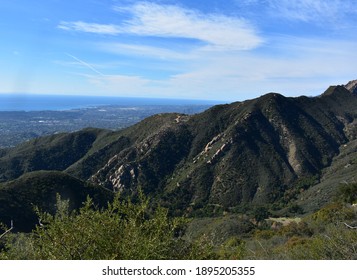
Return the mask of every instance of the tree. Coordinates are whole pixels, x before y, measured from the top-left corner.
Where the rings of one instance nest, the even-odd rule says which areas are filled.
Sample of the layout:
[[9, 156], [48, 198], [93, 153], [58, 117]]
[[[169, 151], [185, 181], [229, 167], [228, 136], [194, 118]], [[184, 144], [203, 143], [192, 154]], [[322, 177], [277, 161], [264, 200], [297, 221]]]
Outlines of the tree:
[[255, 219], [258, 223], [268, 218], [270, 215], [271, 214], [267, 208], [263, 206], [258, 206], [260, 207], [255, 208], [253, 212], [253, 215]]

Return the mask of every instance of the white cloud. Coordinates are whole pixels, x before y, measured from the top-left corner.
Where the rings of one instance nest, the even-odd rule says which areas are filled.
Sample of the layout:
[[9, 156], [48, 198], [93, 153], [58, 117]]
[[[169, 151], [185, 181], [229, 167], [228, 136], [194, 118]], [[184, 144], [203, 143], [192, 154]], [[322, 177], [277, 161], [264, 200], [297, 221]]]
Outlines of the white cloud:
[[[78, 22], [61, 22], [60, 29], [110, 35], [131, 35], [135, 39], [126, 37], [119, 43], [120, 37], [93, 43], [92, 48], [97, 50], [119, 55], [118, 59], [124, 58], [132, 69], [126, 72], [125, 67], [117, 68], [117, 75], [103, 75], [94, 64], [75, 59], [78, 64], [91, 70], [94, 75], [83, 76], [95, 91], [118, 95], [193, 98], [232, 100], [241, 100], [254, 97], [267, 92], [274, 91], [293, 96], [304, 94], [308, 95], [319, 94], [330, 84], [343, 83], [355, 78], [355, 66], [352, 62], [357, 60], [356, 52], [357, 46], [355, 42], [341, 41], [330, 39], [306, 39], [294, 36], [287, 37], [268, 34], [264, 41], [250, 24], [243, 19], [214, 14], [207, 14], [171, 5], [162, 5], [143, 2], [127, 7], [114, 7], [117, 12], [129, 15], [129, 19], [116, 25]], [[302, 0], [298, 1], [278, 0], [245, 0], [239, 3], [246, 6], [267, 4], [262, 15], [276, 15], [277, 19], [285, 18], [289, 20], [322, 23], [324, 18], [334, 19], [334, 15], [350, 5], [348, 0], [344, 5], [340, 0], [323, 1], [319, 0]], [[178, 47], [172, 42], [180, 42], [170, 38], [184, 38], [198, 40], [182, 48]], [[157, 66], [162, 66], [163, 74], [156, 77], [152, 70]], [[147, 37], [161, 37], [166, 39], [161, 41], [159, 46], [155, 40], [147, 40]], [[248, 51], [257, 47], [261, 47], [253, 51]], [[355, 9], [346, 11], [352, 13]]]
[[[288, 37], [280, 36], [271, 39], [275, 42], [268, 47], [267, 53], [242, 52], [221, 52], [199, 51], [191, 54], [191, 59], [176, 58], [175, 54], [170, 54], [172, 60], [169, 64], [172, 68], [178, 67], [170, 74], [166, 74], [164, 78], [156, 78], [145, 74], [141, 76], [137, 74], [129, 75], [122, 68], [117, 70], [122, 74], [110, 75], [82, 75], [91, 86], [91, 90], [107, 94], [149, 97], [174, 97], [203, 99], [242, 100], [255, 97], [262, 94], [273, 91], [289, 96], [308, 95], [316, 95], [324, 91], [328, 85], [345, 83], [351, 79], [355, 79], [355, 66], [352, 62], [357, 60], [357, 55], [355, 51], [357, 44], [346, 41], [327, 41], [320, 39], [305, 39], [292, 36]], [[147, 50], [145, 46], [118, 45], [120, 54], [126, 47], [130, 54], [140, 53]], [[161, 50], [153, 48], [149, 56], [160, 55]], [[177, 67], [177, 59], [183, 63]], [[94, 66], [89, 61], [85, 63]]]
[[194, 52], [185, 52], [177, 51], [165, 48], [151, 46], [140, 44], [135, 44], [114, 43], [110, 43], [104, 42], [106, 43], [97, 43], [96, 46], [101, 50], [115, 54], [122, 54], [134, 56], [145, 57], [149, 57], [162, 60], [185, 60], [192, 59], [196, 58]]
[[59, 25], [58, 26], [59, 29], [61, 29], [69, 31], [75, 31], [93, 33], [99, 34], [116, 35], [120, 33], [121, 33], [121, 31], [119, 27], [114, 25], [108, 24], [87, 23], [85, 22], [79, 21], [71, 22], [61, 21]]
[[345, 22], [347, 14], [356, 14], [357, 10], [354, 1], [346, 0], [298, 0], [294, 1], [288, 0], [264, 0], [266, 1], [272, 15], [285, 18], [290, 20], [294, 20], [306, 22], [313, 22], [321, 24], [329, 24], [338, 22], [342, 17]]
[[[357, 60], [357, 55], [350, 56], [355, 46], [341, 42], [335, 42], [330, 45], [318, 40], [306, 42], [297, 38], [290, 38], [283, 42], [286, 48], [290, 44], [292, 53], [291, 57], [273, 57], [246, 53], [240, 56], [233, 56], [223, 53], [211, 57], [207, 56], [199, 58], [193, 61], [191, 66], [181, 73], [172, 75], [167, 79], [157, 80], [135, 76], [118, 76], [98, 77], [91, 76], [90, 80], [100, 89], [117, 94], [127, 94], [135, 96], [177, 97], [186, 98], [218, 99], [232, 101], [243, 100], [273, 91], [289, 96], [308, 95], [316, 95], [322, 93], [328, 85], [345, 83], [350, 79], [354, 79], [355, 65], [347, 62]], [[314, 45], [314, 48], [305, 47], [306, 43]]]
[[245, 19], [229, 17], [223, 15], [211, 14], [203, 14], [199, 12], [170, 5], [159, 5], [147, 2], [141, 2], [129, 8], [116, 8], [120, 11], [129, 11], [133, 14], [133, 18], [126, 22], [126, 26], [130, 33], [147, 36], [178, 37], [196, 39], [206, 42], [215, 47], [225, 49], [237, 49], [241, 50], [255, 48], [263, 41], [257, 34], [255, 30]]
[[269, 5], [277, 11], [278, 11], [278, 15], [286, 17], [290, 19], [305, 21], [313, 21], [318, 20], [321, 15], [327, 17], [334, 16], [337, 10], [336, 3], [341, 1], [332, 1], [310, 0], [300, 0], [296, 1], [280, 0], [269, 0]]
[[237, 18], [216, 14], [206, 14], [172, 5], [162, 5], [146, 2], [141, 2], [129, 7], [122, 7], [116, 6], [115, 10], [122, 13], [124, 12], [132, 16], [120, 25], [106, 24], [88, 23], [80, 21], [70, 22], [61, 22], [58, 26], [59, 29], [111, 35], [126, 34], [140, 36], [147, 36], [173, 38], [180, 38], [195, 39], [206, 43], [211, 49], [230, 50], [246, 50], [254, 48], [258, 46], [262, 43], [262, 39], [257, 33], [254, 27], [245, 20], [241, 18]]
[[259, 17], [271, 20], [282, 19], [294, 22], [300, 22], [316, 24], [321, 27], [338, 30], [339, 29], [349, 27], [354, 27], [356, 24], [357, 8], [355, 0], [234, 0], [236, 6], [244, 13], [248, 16], [256, 17], [257, 15], [256, 11], [259, 10]]

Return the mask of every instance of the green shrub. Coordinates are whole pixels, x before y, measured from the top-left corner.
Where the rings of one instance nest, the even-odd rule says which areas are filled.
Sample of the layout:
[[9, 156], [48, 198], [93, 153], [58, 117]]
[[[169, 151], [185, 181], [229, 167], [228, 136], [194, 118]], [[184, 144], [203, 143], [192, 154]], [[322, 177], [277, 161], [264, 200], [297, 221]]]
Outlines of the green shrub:
[[292, 244], [289, 244], [288, 257], [291, 259], [301, 259], [330, 260], [352, 260], [357, 258], [357, 235], [356, 230], [349, 229], [342, 224], [338, 225], [331, 225], [327, 227], [324, 234], [319, 234], [308, 240], [305, 239], [304, 242], [294, 244], [296, 246], [291, 246]]
[[338, 193], [338, 198], [344, 202], [352, 204], [355, 203], [357, 203], [357, 183], [354, 183], [350, 184], [345, 184], [340, 186]]
[[222, 244], [219, 251], [219, 257], [220, 259], [229, 260], [227, 259], [234, 260], [243, 259], [246, 254], [246, 245], [244, 241], [238, 237], [231, 237]]
[[135, 204], [128, 200], [121, 200], [118, 196], [104, 209], [98, 209], [89, 198], [78, 212], [68, 212], [68, 201], [62, 201], [58, 196], [57, 203], [57, 211], [55, 215], [38, 211], [40, 225], [28, 236], [11, 235], [7, 237], [6, 245], [0, 257], [10, 259], [66, 259], [70, 260], [78, 259], [197, 259], [214, 258], [211, 247], [201, 240], [194, 243], [189, 243], [182, 238], [187, 221], [183, 218], [170, 218], [166, 209], [160, 207], [154, 210], [149, 209], [149, 200], [141, 196], [140, 202]]

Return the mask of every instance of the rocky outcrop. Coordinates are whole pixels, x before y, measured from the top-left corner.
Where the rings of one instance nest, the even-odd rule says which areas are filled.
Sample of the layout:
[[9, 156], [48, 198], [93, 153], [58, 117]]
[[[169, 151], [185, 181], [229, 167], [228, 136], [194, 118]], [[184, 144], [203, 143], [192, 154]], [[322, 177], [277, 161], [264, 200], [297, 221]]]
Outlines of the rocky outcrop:
[[357, 80], [353, 80], [351, 81], [345, 85], [345, 88], [349, 90], [351, 92], [355, 94], [357, 94]]
[[161, 127], [151, 133], [146, 137], [138, 141], [133, 145], [123, 150], [119, 153], [115, 155], [100, 169], [90, 178], [90, 181], [99, 185], [115, 191], [126, 191], [132, 189], [137, 189], [139, 186], [144, 189], [150, 190], [157, 189], [161, 181], [174, 170], [176, 166], [187, 154], [189, 150], [190, 138], [186, 125], [187, 116], [176, 115], [167, 122], [163, 122]]

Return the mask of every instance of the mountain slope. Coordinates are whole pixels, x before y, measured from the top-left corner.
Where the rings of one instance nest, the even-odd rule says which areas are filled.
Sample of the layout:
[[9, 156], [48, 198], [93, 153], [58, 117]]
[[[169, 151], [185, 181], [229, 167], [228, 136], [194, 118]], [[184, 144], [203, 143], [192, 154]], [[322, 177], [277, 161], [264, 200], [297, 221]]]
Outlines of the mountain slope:
[[[199, 208], [211, 203], [223, 207], [231, 207], [246, 203], [270, 203], [282, 197], [299, 179], [319, 174], [322, 168], [329, 166], [332, 160], [339, 152], [339, 147], [354, 138], [357, 96], [342, 86], [331, 87], [321, 96], [314, 98], [288, 98], [275, 93], [268, 94], [257, 99], [225, 105], [216, 106], [199, 115], [185, 116], [175, 114], [154, 117], [162, 123], [143, 138], [130, 141], [133, 143], [113, 156], [109, 161], [90, 178], [91, 181], [110, 189], [132, 192], [139, 186], [149, 193], [157, 194], [163, 203], [174, 208], [184, 209], [188, 207]], [[142, 133], [141, 127], [131, 128]]]
[[17, 178], [25, 173], [40, 170], [63, 170], [65, 169], [83, 157], [91, 148], [93, 144], [99, 136], [105, 132], [105, 130], [95, 129], [85, 129], [80, 131], [72, 133], [67, 133], [55, 134], [50, 136], [38, 138], [24, 143], [14, 148], [0, 150], [0, 182], [11, 180]]
[[139, 187], [155, 198], [156, 202], [168, 207], [178, 213], [189, 212], [210, 207], [224, 209], [243, 207], [250, 204], [261, 205], [274, 203], [274, 207], [280, 208], [299, 196], [299, 192], [309, 188], [316, 178], [327, 176], [324, 170], [337, 160], [342, 148], [356, 140], [357, 95], [353, 81], [345, 86], [331, 86], [321, 96], [310, 98], [306, 97], [288, 98], [276, 93], [270, 93], [255, 99], [212, 107], [203, 113], [191, 116], [179, 114], [161, 114], [150, 117], [135, 125], [126, 129], [114, 132], [96, 129], [89, 129], [73, 133], [41, 138], [10, 150], [0, 150], [0, 176], [4, 182], [29, 171], [45, 169], [61, 170], [70, 175], [106, 188], [110, 190], [133, 194]]
[[[234, 206], [243, 203], [268, 203], [283, 195], [287, 188], [293, 184], [297, 179], [318, 174], [321, 168], [329, 165], [333, 157], [337, 155], [339, 146], [348, 141], [347, 134], [343, 129], [352, 121], [351, 115], [355, 114], [353, 107], [348, 111], [343, 110], [346, 104], [353, 104], [356, 109], [356, 97], [344, 91], [348, 98], [337, 98], [341, 103], [331, 101], [332, 97], [328, 96], [319, 98], [286, 98], [277, 94], [269, 94], [258, 99], [242, 103], [233, 104], [227, 107], [215, 108], [200, 115], [201, 120], [196, 118], [191, 118], [196, 135], [192, 149], [191, 158], [188, 158], [185, 167], [178, 170], [176, 175], [169, 184], [172, 197], [178, 196], [182, 188], [191, 191], [191, 202], [202, 204], [210, 203], [222, 205], [224, 207]], [[216, 121], [211, 123], [205, 123], [212, 113], [216, 117]], [[179, 184], [180, 188], [174, 186]]]

